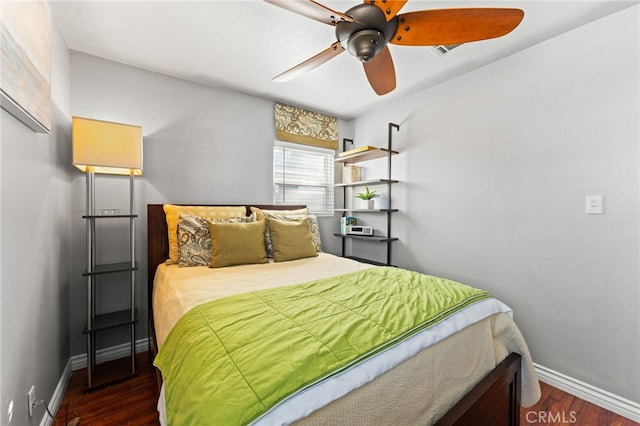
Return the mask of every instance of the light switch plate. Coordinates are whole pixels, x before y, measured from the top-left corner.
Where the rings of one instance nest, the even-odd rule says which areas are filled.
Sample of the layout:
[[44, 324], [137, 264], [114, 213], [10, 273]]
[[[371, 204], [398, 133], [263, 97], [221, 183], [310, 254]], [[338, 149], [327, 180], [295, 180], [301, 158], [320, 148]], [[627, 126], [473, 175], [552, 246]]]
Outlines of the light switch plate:
[[590, 196], [585, 196], [585, 213], [595, 215], [603, 214], [603, 197], [600, 195], [594, 195]]

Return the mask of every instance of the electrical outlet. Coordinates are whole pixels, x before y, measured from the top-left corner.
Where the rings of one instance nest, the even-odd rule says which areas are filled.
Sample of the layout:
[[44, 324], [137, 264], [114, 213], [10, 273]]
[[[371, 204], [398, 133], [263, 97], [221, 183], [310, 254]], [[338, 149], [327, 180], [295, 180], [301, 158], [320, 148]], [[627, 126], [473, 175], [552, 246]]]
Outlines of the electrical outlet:
[[30, 419], [33, 415], [33, 410], [35, 402], [35, 385], [32, 385], [28, 393], [28, 415]]
[[12, 420], [14, 407], [14, 403], [12, 399], [9, 403], [7, 413], [8, 422], [6, 423], [10, 424]]

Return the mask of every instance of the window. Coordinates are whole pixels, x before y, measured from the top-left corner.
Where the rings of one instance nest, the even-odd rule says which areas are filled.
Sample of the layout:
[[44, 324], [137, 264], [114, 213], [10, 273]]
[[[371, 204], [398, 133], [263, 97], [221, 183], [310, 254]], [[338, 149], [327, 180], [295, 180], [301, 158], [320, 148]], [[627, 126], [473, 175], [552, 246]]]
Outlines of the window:
[[274, 204], [302, 204], [307, 205], [310, 211], [315, 214], [333, 214], [334, 202], [334, 151], [331, 150], [277, 142], [273, 149], [274, 197]]

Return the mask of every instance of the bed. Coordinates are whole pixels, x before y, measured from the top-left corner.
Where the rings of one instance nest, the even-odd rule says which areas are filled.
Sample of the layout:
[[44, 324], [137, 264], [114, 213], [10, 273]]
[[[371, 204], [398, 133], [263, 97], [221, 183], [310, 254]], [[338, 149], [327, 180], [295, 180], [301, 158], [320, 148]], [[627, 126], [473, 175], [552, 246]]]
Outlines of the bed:
[[[209, 353], [196, 355], [196, 349], [211, 341], [211, 336], [186, 336], [194, 328], [210, 334], [211, 324], [230, 322], [213, 331], [217, 345], [221, 330], [232, 330], [230, 340], [219, 344], [228, 359], [228, 346], [245, 347], [237, 341], [249, 328], [249, 318], [234, 317], [235, 313], [254, 310], [256, 295], [271, 308], [272, 300], [286, 299], [288, 304], [278, 308], [287, 318], [290, 303], [302, 306], [306, 297], [289, 302], [291, 285], [308, 291], [333, 291], [335, 280], [372, 283], [399, 280], [433, 280], [449, 289], [449, 281], [395, 268], [376, 267], [324, 253], [292, 260], [211, 268], [205, 266], [183, 267], [165, 262], [170, 255], [167, 218], [162, 204], [149, 204], [148, 209], [148, 253], [150, 324], [154, 354], [164, 376], [158, 407], [162, 424], [362, 424], [459, 424], [518, 425], [521, 406], [532, 406], [540, 398], [540, 390], [528, 350], [507, 306], [475, 289], [469, 291], [467, 302], [456, 302], [459, 307], [451, 316], [426, 319], [397, 344], [378, 342], [373, 350], [366, 349], [330, 373], [309, 378], [301, 377], [298, 384], [288, 382], [302, 374], [291, 370], [292, 366], [279, 363], [293, 347], [313, 346], [306, 343], [298, 345], [281, 342], [275, 337], [261, 338], [263, 345], [235, 358], [232, 367], [235, 374], [237, 359], [245, 358], [248, 369], [238, 374], [250, 392], [245, 394], [220, 388], [228, 385], [228, 365], [212, 361]], [[248, 218], [255, 209], [289, 211], [301, 210], [305, 206], [238, 205]], [[242, 405], [255, 396], [258, 406], [270, 398], [260, 393], [265, 382], [279, 393], [267, 408]], [[236, 403], [239, 408], [226, 420], [213, 420], [205, 410], [224, 411]], [[268, 333], [282, 323], [280, 317], [275, 320], [260, 318], [257, 325], [274, 323], [259, 333]], [[356, 340], [378, 324], [374, 320], [349, 338]], [[304, 315], [321, 304], [311, 299]], [[277, 355], [275, 361], [265, 359], [272, 346]], [[308, 342], [306, 335], [291, 337], [292, 341]], [[225, 311], [231, 302], [245, 304], [235, 305], [230, 315]], [[201, 319], [206, 312], [217, 315], [216, 319]], [[371, 284], [367, 291], [377, 293], [381, 287]], [[343, 341], [346, 334], [340, 331], [334, 339]], [[361, 345], [350, 341], [347, 350]], [[188, 368], [182, 365], [192, 356], [191, 364]], [[330, 301], [329, 292], [320, 295]], [[399, 312], [409, 302], [391, 312]], [[383, 333], [373, 333], [372, 339]], [[347, 306], [344, 311], [356, 310]]]

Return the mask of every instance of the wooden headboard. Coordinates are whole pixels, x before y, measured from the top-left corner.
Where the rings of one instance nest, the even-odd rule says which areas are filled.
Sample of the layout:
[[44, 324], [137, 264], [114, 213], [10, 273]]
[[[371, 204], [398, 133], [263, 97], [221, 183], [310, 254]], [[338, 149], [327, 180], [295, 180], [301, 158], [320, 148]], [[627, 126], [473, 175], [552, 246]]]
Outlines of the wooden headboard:
[[[147, 204], [148, 243], [148, 305], [150, 311], [152, 306], [153, 288], [154, 276], [158, 265], [165, 262], [169, 255], [168, 234], [168, 229], [163, 204]], [[250, 207], [257, 207], [262, 209], [277, 210], [291, 210], [304, 208], [304, 205], [269, 205], [253, 204], [249, 205], [237, 204], [218, 204], [206, 206], [244, 206], [246, 209], [246, 214], [248, 217], [251, 213]], [[189, 204], [179, 204], [183, 206]], [[206, 205], [204, 204], [195, 204], [198, 205]]]

